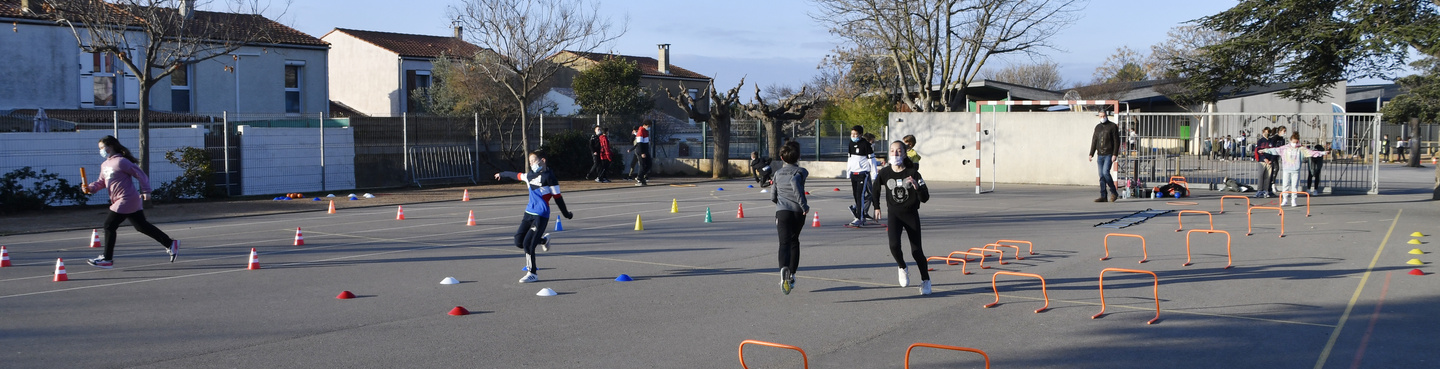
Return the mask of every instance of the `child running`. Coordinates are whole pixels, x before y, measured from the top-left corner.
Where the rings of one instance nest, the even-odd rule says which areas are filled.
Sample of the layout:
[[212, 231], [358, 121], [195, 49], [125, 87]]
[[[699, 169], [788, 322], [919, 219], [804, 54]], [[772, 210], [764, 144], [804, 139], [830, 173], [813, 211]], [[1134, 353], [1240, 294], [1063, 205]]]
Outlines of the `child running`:
[[777, 231], [779, 239], [779, 261], [782, 291], [788, 295], [794, 287], [794, 275], [798, 268], [800, 249], [799, 235], [803, 227], [809, 208], [805, 194], [804, 186], [809, 171], [797, 165], [799, 156], [799, 142], [789, 141], [780, 149], [779, 155], [784, 164], [774, 173], [774, 188], [772, 194], [772, 202], [776, 204]]
[[877, 202], [882, 187], [887, 188], [886, 202], [888, 206], [887, 231], [890, 250], [899, 268], [898, 273], [899, 285], [906, 288], [909, 284], [908, 269], [900, 248], [900, 235], [902, 231], [908, 234], [912, 256], [915, 260], [921, 277], [920, 294], [927, 295], [931, 293], [931, 284], [926, 257], [922, 249], [921, 226], [918, 213], [920, 203], [927, 202], [929, 197], [928, 188], [919, 173], [907, 163], [905, 157], [906, 145], [900, 141], [895, 141], [890, 144], [889, 157], [894, 158], [889, 165], [880, 170], [875, 183], [870, 190], [869, 197]]
[[1297, 206], [1296, 193], [1284, 194], [1282, 192], [1299, 192], [1298, 181], [1299, 170], [1303, 158], [1322, 157], [1326, 152], [1309, 149], [1300, 145], [1298, 132], [1290, 135], [1288, 145], [1260, 150], [1266, 154], [1278, 156], [1280, 163], [1282, 186], [1281, 207], [1288, 201], [1292, 207]]
[[[90, 265], [108, 270], [113, 267], [113, 254], [117, 230], [122, 222], [126, 220], [138, 231], [150, 237], [161, 244], [169, 255], [170, 262], [174, 262], [178, 254], [179, 240], [174, 240], [145, 219], [142, 200], [148, 200], [151, 189], [148, 177], [135, 162], [139, 160], [134, 158], [129, 149], [124, 146], [114, 136], [106, 136], [98, 142], [99, 154], [106, 159], [101, 165], [101, 171], [96, 181], [86, 184], [84, 188], [84, 193], [91, 194], [103, 188], [108, 190], [111, 203], [109, 214], [104, 224], [104, 250], [102, 255], [86, 261]], [[135, 182], [140, 184], [137, 192]]]
[[520, 173], [507, 171], [495, 174], [495, 179], [513, 178], [527, 184], [529, 198], [524, 215], [514, 237], [515, 246], [524, 250], [528, 272], [518, 283], [539, 282], [535, 251], [537, 244], [545, 251], [549, 250], [549, 234], [545, 232], [550, 213], [549, 200], [553, 198], [565, 219], [572, 219], [574, 214], [568, 211], [558, 186], [558, 182], [547, 166], [545, 156], [539, 151], [533, 151], [528, 156], [529, 173]]

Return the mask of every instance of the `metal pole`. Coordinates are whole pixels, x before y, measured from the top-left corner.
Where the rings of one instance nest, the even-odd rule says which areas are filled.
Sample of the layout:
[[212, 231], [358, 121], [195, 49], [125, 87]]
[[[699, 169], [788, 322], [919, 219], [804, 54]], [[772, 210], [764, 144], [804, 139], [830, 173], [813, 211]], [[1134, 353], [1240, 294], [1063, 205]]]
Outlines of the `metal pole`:
[[814, 122], [814, 130], [815, 160], [820, 161], [821, 152], [820, 141], [820, 120], [816, 119]]
[[402, 170], [408, 175], [409, 171], [408, 162], [408, 115], [406, 112], [402, 112]]
[[474, 160], [472, 163], [473, 169], [474, 167], [472, 181], [478, 181], [479, 177], [479, 166], [480, 142], [478, 112], [474, 114], [474, 143], [475, 147], [474, 154]]
[[544, 117], [543, 113], [539, 115], [539, 133], [540, 139], [537, 148], [543, 146], [544, 142]]
[[324, 122], [324, 113], [322, 112], [317, 114], [319, 119], [320, 127], [320, 160], [321, 188], [322, 191], [328, 190], [326, 180], [326, 162], [325, 160], [326, 146]]
[[118, 111], [112, 111], [112, 118], [113, 122], [112, 135], [118, 139]]
[[703, 121], [702, 120], [701, 125], [702, 137], [700, 151], [702, 151], [702, 159], [709, 159], [709, 152], [707, 151], [709, 147], [707, 122]]
[[233, 186], [231, 176], [230, 165], [229, 136], [228, 111], [222, 113], [222, 124], [224, 125], [223, 132], [223, 155], [224, 159], [223, 164], [225, 182], [226, 194], [227, 196], [234, 195], [232, 191]]

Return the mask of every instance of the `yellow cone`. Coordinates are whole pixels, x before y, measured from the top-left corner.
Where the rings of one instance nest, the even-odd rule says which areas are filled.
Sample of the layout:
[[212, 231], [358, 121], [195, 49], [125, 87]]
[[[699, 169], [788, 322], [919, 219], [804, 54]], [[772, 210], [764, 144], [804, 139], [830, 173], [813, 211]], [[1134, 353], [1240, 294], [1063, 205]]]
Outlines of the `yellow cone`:
[[1410, 260], [1406, 262], [1406, 264], [1413, 265], [1424, 265], [1424, 262], [1421, 261], [1417, 259], [1410, 259]]
[[678, 207], [678, 200], [676, 199], [672, 199], [672, 207], [670, 211], [672, 213], [677, 213], [679, 212]]
[[1420, 240], [1416, 239], [1412, 239], [1407, 242], [1409, 244], [1413, 244], [1418, 245], [1423, 243]]
[[641, 218], [641, 216], [637, 214], [634, 231], [643, 231], [644, 229], [643, 224]]
[[1421, 250], [1417, 248], [1415, 249], [1413, 249], [1408, 252], [1409, 254], [1420, 255], [1421, 255], [1425, 253]]
[[1414, 232], [1409, 236], [1414, 237], [1421, 237], [1425, 236], [1423, 233], [1419, 232]]

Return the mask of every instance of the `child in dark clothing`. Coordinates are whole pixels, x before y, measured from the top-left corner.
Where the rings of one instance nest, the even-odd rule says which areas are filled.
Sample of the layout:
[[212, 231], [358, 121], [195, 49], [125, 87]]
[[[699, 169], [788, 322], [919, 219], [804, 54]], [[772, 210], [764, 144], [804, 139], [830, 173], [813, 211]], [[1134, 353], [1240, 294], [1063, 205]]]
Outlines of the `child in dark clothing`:
[[804, 226], [805, 217], [810, 209], [805, 194], [804, 184], [809, 171], [797, 165], [799, 156], [799, 143], [791, 141], [780, 149], [779, 155], [782, 161], [781, 167], [775, 171], [776, 179], [771, 201], [776, 204], [777, 232], [779, 239], [779, 261], [782, 291], [786, 294], [790, 293], [794, 286], [794, 275], [798, 268], [800, 249], [799, 235]]
[[[1306, 191], [1312, 195], [1317, 195], [1321, 184], [1320, 182], [1321, 170], [1324, 164], [1325, 160], [1323, 156], [1309, 157], [1309, 169], [1306, 181]], [[1318, 144], [1313, 146], [1313, 151], [1326, 151], [1322, 145]]]
[[538, 282], [535, 248], [539, 244], [544, 252], [549, 250], [549, 234], [545, 232], [550, 213], [549, 200], [554, 199], [562, 214], [567, 219], [573, 219], [573, 213], [569, 212], [563, 199], [556, 178], [546, 165], [545, 156], [539, 151], [533, 151], [528, 155], [529, 173], [507, 172], [496, 173], [495, 179], [512, 178], [527, 184], [529, 198], [524, 215], [514, 237], [516, 247], [525, 250], [525, 254], [528, 272], [518, 283]]
[[770, 158], [760, 157], [758, 152], [752, 151], [749, 165], [755, 181], [763, 187], [769, 186], [770, 184], [772, 173], [772, 161]]
[[900, 248], [900, 235], [903, 231], [908, 234], [912, 255], [915, 260], [922, 279], [920, 286], [920, 294], [925, 295], [931, 294], [931, 284], [926, 257], [923, 251], [921, 241], [921, 227], [918, 212], [921, 203], [927, 202], [929, 197], [928, 188], [919, 173], [909, 165], [905, 157], [906, 145], [900, 141], [896, 141], [891, 144], [889, 151], [891, 164], [881, 169], [869, 193], [870, 200], [878, 201], [882, 187], [887, 189], [884, 192], [890, 215], [887, 219], [887, 231], [891, 253], [899, 267], [898, 274], [900, 287], [905, 287], [909, 285], [908, 269]]

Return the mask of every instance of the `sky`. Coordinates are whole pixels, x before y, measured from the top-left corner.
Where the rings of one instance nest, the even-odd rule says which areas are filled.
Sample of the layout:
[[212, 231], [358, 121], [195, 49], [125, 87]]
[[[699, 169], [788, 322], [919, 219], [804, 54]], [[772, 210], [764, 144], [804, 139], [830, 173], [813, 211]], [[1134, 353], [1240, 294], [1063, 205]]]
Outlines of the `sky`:
[[[629, 28], [623, 36], [598, 51], [628, 55], [656, 57], [658, 44], [671, 43], [671, 64], [716, 78], [717, 89], [732, 89], [744, 76], [749, 91], [755, 86], [789, 85], [798, 87], [816, 74], [820, 60], [843, 41], [828, 33], [826, 25], [810, 16], [810, 0], [739, 0], [717, 1], [674, 0], [597, 0], [600, 13]], [[1077, 20], [1053, 39], [1057, 49], [1042, 51], [1044, 58], [1059, 64], [1065, 86], [1091, 80], [1093, 71], [1118, 48], [1124, 46], [1148, 53], [1149, 46], [1165, 40], [1167, 31], [1188, 21], [1223, 11], [1237, 3], [1232, 0], [1160, 1], [1152, 0], [1089, 0], [1077, 14]], [[317, 38], [336, 28], [433, 35], [452, 35], [446, 8], [458, 4], [458, 0], [415, 0], [404, 2], [369, 0], [295, 0], [277, 20]], [[1031, 63], [1032, 59], [992, 60], [988, 64], [998, 68], [1012, 62]], [[273, 19], [277, 9], [265, 14]]]

